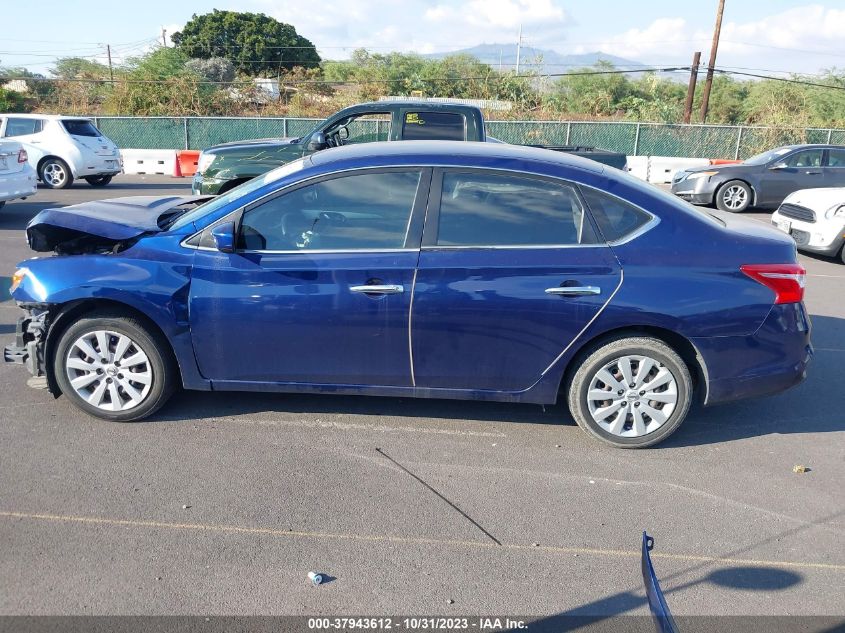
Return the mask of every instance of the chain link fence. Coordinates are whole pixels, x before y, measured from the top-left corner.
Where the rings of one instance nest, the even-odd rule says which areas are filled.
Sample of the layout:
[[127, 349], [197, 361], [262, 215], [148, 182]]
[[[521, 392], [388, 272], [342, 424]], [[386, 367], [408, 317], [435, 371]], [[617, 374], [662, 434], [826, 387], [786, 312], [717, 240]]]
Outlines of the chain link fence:
[[[621, 152], [630, 156], [643, 155], [681, 157], [742, 159], [776, 146], [797, 143], [824, 143], [845, 144], [845, 130], [814, 128], [774, 128], [751, 126], [691, 125], [618, 122], [550, 121], [487, 121], [487, 134], [507, 143], [538, 145], [581, 145]], [[301, 137], [315, 128], [320, 119], [297, 118], [245, 117], [96, 117], [94, 121], [101, 131], [123, 148], [170, 149], [201, 149], [222, 143], [261, 138]], [[361, 130], [349, 130], [357, 135], [372, 135], [373, 140], [387, 138], [389, 123], [372, 120], [355, 123]]]

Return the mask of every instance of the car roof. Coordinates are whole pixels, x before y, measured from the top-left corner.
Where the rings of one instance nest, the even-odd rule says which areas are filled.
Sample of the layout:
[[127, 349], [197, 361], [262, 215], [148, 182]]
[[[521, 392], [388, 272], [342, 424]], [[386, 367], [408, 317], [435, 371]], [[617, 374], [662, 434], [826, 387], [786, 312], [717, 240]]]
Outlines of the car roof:
[[2, 113], [0, 116], [6, 117], [25, 118], [32, 118], [56, 120], [86, 120], [91, 121], [94, 117], [51, 114], [31, 113]]
[[438, 165], [481, 166], [490, 167], [489, 159], [498, 159], [536, 164], [540, 163], [601, 173], [606, 169], [600, 163], [569, 154], [545, 149], [501, 143], [421, 140], [415, 141], [361, 143], [322, 151], [309, 157], [315, 167], [326, 168], [343, 163], [365, 161], [385, 166], [392, 165]]

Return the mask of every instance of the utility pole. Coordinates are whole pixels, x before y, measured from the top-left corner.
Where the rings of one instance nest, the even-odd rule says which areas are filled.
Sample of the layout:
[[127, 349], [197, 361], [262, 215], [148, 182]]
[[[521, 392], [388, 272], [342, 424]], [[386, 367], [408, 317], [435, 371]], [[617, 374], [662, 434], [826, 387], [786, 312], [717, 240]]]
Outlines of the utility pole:
[[161, 30], [162, 42], [164, 47], [167, 47], [166, 36], [166, 30], [163, 26]]
[[515, 72], [518, 76], [519, 73], [520, 63], [521, 48], [522, 40], [522, 25], [520, 24], [518, 37], [516, 57]]
[[697, 79], [700, 62], [701, 52], [695, 52], [693, 58], [684, 109], [683, 122], [688, 125], [691, 121], [692, 108]]
[[712, 44], [711, 47], [710, 56], [700, 112], [701, 123], [705, 123], [708, 111], [710, 94], [713, 78], [722, 20], [724, 9], [725, 0], [719, 0]]
[[114, 80], [113, 69], [111, 53], [110, 44], [106, 44], [108, 63], [110, 76], [110, 80], [113, 84]]

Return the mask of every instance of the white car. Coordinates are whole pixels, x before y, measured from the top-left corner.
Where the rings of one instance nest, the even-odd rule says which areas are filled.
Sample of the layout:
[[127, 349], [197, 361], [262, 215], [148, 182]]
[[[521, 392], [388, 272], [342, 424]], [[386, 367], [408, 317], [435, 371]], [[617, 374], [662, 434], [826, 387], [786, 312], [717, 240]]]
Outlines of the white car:
[[4, 206], [7, 201], [30, 196], [35, 194], [37, 189], [37, 177], [35, 172], [28, 162], [27, 152], [20, 143], [13, 141], [0, 141], [0, 209]]
[[796, 242], [798, 250], [833, 257], [839, 257], [845, 264], [845, 252], [842, 247], [845, 242], [845, 187], [799, 190], [787, 196], [772, 217], [772, 223], [780, 229], [790, 234]]
[[22, 144], [28, 155], [30, 165], [35, 169], [39, 179], [49, 188], [68, 188], [76, 178], [83, 178], [93, 186], [105, 186], [111, 181], [112, 177], [122, 171], [122, 163], [118, 147], [97, 129], [89, 119], [69, 116], [33, 114], [0, 114], [0, 137], [14, 139]]

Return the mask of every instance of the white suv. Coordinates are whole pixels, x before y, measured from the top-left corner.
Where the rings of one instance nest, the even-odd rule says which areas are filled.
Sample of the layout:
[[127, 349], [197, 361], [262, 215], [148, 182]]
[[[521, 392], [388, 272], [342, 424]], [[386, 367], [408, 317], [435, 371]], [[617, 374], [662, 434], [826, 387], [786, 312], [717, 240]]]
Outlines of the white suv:
[[772, 217], [772, 224], [791, 235], [796, 242], [798, 250], [833, 257], [839, 257], [845, 263], [845, 203], [845, 187], [800, 190], [788, 195]]
[[115, 174], [122, 172], [122, 162], [118, 148], [111, 140], [102, 135], [89, 119], [69, 116], [33, 114], [0, 114], [0, 137], [14, 139], [22, 144], [28, 155], [30, 163], [43, 183], [50, 188], [68, 188], [76, 178], [83, 178], [90, 184], [97, 187], [107, 185]]

